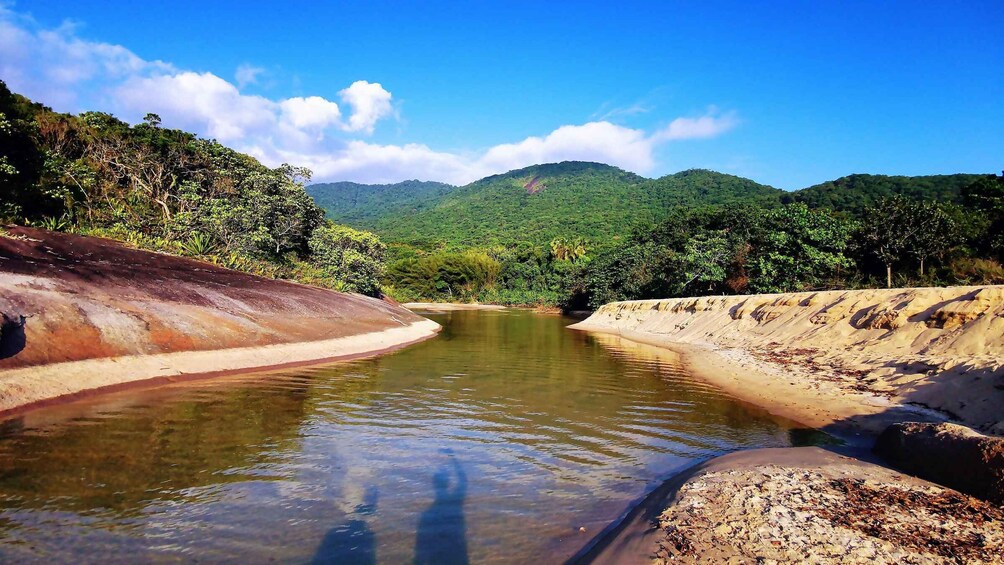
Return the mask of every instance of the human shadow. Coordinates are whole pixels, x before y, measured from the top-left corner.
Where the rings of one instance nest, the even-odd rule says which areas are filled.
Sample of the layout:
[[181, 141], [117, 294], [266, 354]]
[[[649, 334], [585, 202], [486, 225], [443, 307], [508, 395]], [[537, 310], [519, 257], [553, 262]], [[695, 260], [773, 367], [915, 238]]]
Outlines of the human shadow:
[[[448, 564], [467, 565], [469, 561], [466, 539], [466, 527], [463, 506], [466, 498], [467, 480], [464, 470], [453, 454], [448, 451], [450, 466], [442, 465], [432, 479], [436, 495], [434, 502], [420, 517], [416, 539], [414, 563], [418, 565], [431, 564]], [[451, 490], [450, 472], [456, 475], [456, 483]]]
[[316, 551], [311, 563], [316, 565], [330, 564], [372, 565], [376, 562], [376, 542], [374, 534], [363, 517], [373, 514], [376, 510], [378, 498], [378, 489], [372, 486], [367, 489], [364, 499], [364, 503], [356, 507], [351, 519], [329, 530]]
[[0, 323], [0, 359], [4, 359], [12, 357], [24, 350], [26, 343], [25, 326], [27, 317], [23, 315], [8, 316], [6, 313], [2, 313], [2, 323]]

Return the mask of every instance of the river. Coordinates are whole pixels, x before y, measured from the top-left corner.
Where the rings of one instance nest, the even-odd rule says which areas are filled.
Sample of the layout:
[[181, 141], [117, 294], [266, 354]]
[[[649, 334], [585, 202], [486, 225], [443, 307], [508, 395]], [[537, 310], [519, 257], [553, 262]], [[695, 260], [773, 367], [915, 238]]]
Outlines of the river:
[[674, 472], [706, 458], [736, 449], [790, 445], [814, 440], [814, 433], [739, 402], [687, 375], [672, 355], [610, 337], [567, 330], [571, 319], [522, 311], [464, 311], [428, 315], [445, 327], [438, 337], [384, 356], [331, 365], [241, 375], [114, 393], [36, 410], [0, 424], [0, 561], [82, 563], [188, 561], [212, 562], [463, 563], [556, 561], [572, 554], [638, 499]]

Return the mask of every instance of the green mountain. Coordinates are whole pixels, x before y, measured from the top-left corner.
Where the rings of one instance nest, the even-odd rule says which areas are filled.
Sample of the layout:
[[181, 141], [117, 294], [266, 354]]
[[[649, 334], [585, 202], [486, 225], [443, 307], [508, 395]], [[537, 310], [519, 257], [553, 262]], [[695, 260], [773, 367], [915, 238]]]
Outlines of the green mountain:
[[371, 185], [348, 182], [320, 183], [308, 186], [307, 191], [332, 219], [351, 225], [374, 225], [379, 218], [400, 216], [417, 213], [428, 208], [458, 187], [444, 183], [410, 180], [392, 184], [377, 184]]
[[816, 185], [785, 195], [784, 201], [802, 202], [813, 208], [831, 208], [856, 214], [873, 205], [881, 198], [897, 194], [915, 199], [945, 202], [958, 202], [962, 188], [987, 175], [973, 174], [963, 174], [920, 176], [898, 176], [855, 174]]
[[830, 208], [856, 215], [883, 197], [898, 194], [912, 198], [953, 202], [959, 201], [960, 190], [984, 175], [967, 174], [920, 176], [851, 175], [790, 193], [737, 176], [697, 168], [650, 180], [610, 165], [573, 161], [533, 166], [487, 177], [460, 188], [440, 183], [410, 181], [389, 185], [368, 185], [346, 182], [311, 185], [307, 190], [334, 221], [375, 232], [388, 241], [428, 246], [443, 243], [456, 248], [478, 247], [527, 241], [542, 246], [557, 238], [587, 238], [595, 248], [616, 243], [636, 229], [657, 223], [675, 208], [738, 204], [768, 206], [799, 201], [813, 208]]
[[628, 235], [636, 228], [651, 225], [662, 219], [675, 207], [750, 202], [769, 204], [779, 202], [782, 191], [738, 177], [704, 170], [690, 170], [653, 180], [604, 164], [585, 162], [564, 162], [533, 166], [488, 177], [462, 187], [411, 182], [394, 185], [361, 185], [353, 183], [337, 183], [311, 186], [308, 190], [334, 221], [377, 232], [386, 240], [422, 244], [441, 242], [457, 247], [476, 247], [525, 241], [545, 245], [553, 239], [583, 237], [600, 246], [611, 244]]

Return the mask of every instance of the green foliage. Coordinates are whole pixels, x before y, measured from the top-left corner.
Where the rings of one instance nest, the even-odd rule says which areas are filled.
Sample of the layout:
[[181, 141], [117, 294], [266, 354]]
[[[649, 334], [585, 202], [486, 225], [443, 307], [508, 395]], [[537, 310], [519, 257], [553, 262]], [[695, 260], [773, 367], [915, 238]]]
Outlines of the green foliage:
[[860, 216], [868, 209], [876, 206], [881, 199], [899, 196], [912, 200], [920, 200], [959, 203], [963, 189], [981, 177], [981, 175], [965, 174], [921, 176], [916, 177], [856, 174], [819, 184], [785, 195], [784, 200], [788, 202], [803, 202], [811, 208], [828, 208]]
[[1004, 266], [999, 262], [993, 259], [962, 257], [953, 261], [947, 270], [946, 274], [952, 284], [965, 285], [995, 285], [1004, 284]]
[[458, 187], [442, 183], [412, 180], [394, 184], [370, 185], [348, 182], [324, 183], [307, 186], [307, 193], [326, 211], [329, 218], [336, 222], [362, 228], [372, 228], [379, 219], [399, 217], [416, 213], [429, 207]]
[[401, 292], [414, 297], [468, 301], [475, 300], [481, 292], [494, 287], [502, 268], [501, 263], [482, 251], [469, 250], [461, 253], [443, 252], [417, 258], [399, 260], [389, 265], [387, 277], [391, 286]]
[[797, 291], [820, 287], [822, 283], [843, 270], [854, 267], [853, 261], [845, 255], [855, 227], [852, 223], [836, 218], [825, 212], [809, 210], [804, 204], [794, 204], [766, 212], [757, 228], [756, 236], [749, 241], [750, 249], [747, 260], [749, 275], [749, 291], [760, 293], [776, 293]]
[[963, 201], [970, 208], [975, 210], [981, 221], [975, 231], [972, 238], [977, 248], [988, 249], [1000, 260], [1004, 260], [1004, 172], [1001, 176], [987, 175], [979, 178], [963, 190]]
[[862, 226], [861, 236], [868, 250], [887, 268], [887, 286], [892, 286], [892, 267], [911, 255], [919, 260], [921, 275], [925, 259], [934, 256], [941, 256], [961, 240], [961, 232], [951, 217], [936, 203], [910, 200], [899, 195], [879, 200], [875, 206], [867, 211]]
[[330, 218], [363, 229], [373, 230], [389, 241], [406, 242], [422, 247], [440, 241], [450, 248], [461, 249], [525, 242], [542, 247], [559, 238], [589, 240], [596, 249], [612, 248], [637, 229], [646, 227], [666, 217], [672, 209], [702, 203], [755, 202], [776, 205], [782, 191], [761, 185], [747, 179], [702, 170], [686, 171], [652, 181], [602, 163], [564, 162], [530, 167], [488, 177], [462, 187], [412, 181], [395, 185], [361, 185], [353, 183], [338, 183], [308, 187]]
[[325, 277], [338, 283], [341, 290], [366, 294], [375, 296], [379, 294], [379, 281], [383, 271], [383, 261], [386, 247], [375, 235], [339, 225], [327, 224], [315, 230], [311, 236], [309, 242], [314, 264], [321, 270]]
[[[183, 241], [179, 242], [179, 246], [184, 253], [193, 256], [210, 255], [216, 252], [217, 246], [210, 235], [196, 232]], [[235, 257], [240, 255], [233, 253]]]
[[200, 139], [190, 133], [161, 127], [160, 117], [149, 113], [141, 124], [132, 126], [104, 112], [85, 112], [76, 116], [59, 114], [12, 93], [0, 81], [0, 216], [54, 230], [70, 230], [117, 239], [133, 246], [196, 257], [215, 264], [263, 276], [301, 279], [318, 285], [378, 295], [377, 282], [382, 272], [383, 247], [374, 235], [323, 224], [323, 212], [303, 189], [311, 171], [286, 164], [273, 169], [214, 141]]
[[854, 228], [853, 224], [824, 212], [810, 210], [804, 205], [797, 204], [776, 208], [728, 207], [690, 211], [676, 214], [649, 232], [636, 234], [626, 246], [600, 256], [586, 268], [579, 292], [583, 292], [590, 307], [617, 300], [745, 292], [782, 292], [803, 290], [822, 286], [843, 269], [853, 268], [853, 261], [845, 253]]

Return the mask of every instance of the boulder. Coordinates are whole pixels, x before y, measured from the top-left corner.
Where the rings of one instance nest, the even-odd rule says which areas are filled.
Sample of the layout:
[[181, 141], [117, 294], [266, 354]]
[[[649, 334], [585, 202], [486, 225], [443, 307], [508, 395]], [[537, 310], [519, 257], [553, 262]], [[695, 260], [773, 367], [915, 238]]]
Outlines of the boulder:
[[873, 450], [896, 467], [919, 477], [998, 504], [1004, 504], [1004, 438], [984, 435], [958, 424], [900, 423], [889, 426], [878, 438]]

